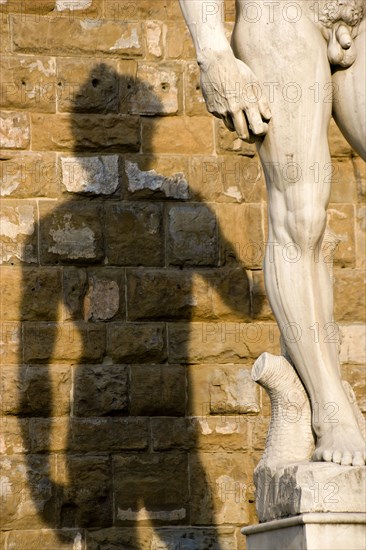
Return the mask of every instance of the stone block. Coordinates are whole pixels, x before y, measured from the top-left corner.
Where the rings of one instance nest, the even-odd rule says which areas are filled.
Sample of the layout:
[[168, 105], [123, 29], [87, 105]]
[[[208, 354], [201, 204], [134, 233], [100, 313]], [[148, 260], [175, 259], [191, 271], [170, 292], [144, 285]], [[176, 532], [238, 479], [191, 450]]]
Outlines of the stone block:
[[159, 119], [144, 119], [142, 123], [142, 147], [144, 153], [190, 154], [211, 154], [213, 151], [213, 139], [212, 120], [208, 117], [164, 117]]
[[46, 153], [5, 151], [1, 153], [0, 170], [0, 197], [18, 198], [22, 199], [27, 198], [47, 197], [52, 198], [59, 196], [60, 192], [58, 178], [56, 171], [56, 156], [52, 153]]
[[106, 227], [105, 231], [106, 253], [109, 265], [136, 266], [140, 265], [145, 266], [156, 266], [163, 265], [164, 247], [164, 243], [162, 227], [162, 209], [160, 205], [156, 204], [140, 203], [136, 204], [130, 203], [125, 204], [115, 204], [106, 206]]
[[345, 363], [364, 364], [366, 357], [366, 327], [362, 324], [343, 324], [340, 326], [341, 332], [341, 344], [340, 359], [341, 363]]
[[136, 117], [121, 115], [114, 115], [72, 114], [71, 116], [67, 114], [47, 115], [31, 113], [32, 141], [33, 148], [38, 151], [73, 151], [81, 152], [96, 151], [100, 153], [104, 151], [114, 152], [139, 151], [139, 125]]
[[356, 176], [354, 172], [354, 159], [345, 158], [341, 157], [333, 160], [331, 164], [326, 166], [325, 171], [325, 181], [329, 182], [331, 177], [331, 190], [330, 203], [351, 203], [357, 201], [357, 183]]
[[215, 120], [216, 146], [216, 150], [217, 154], [224, 154], [226, 155], [231, 153], [237, 155], [253, 157], [256, 155], [256, 149], [254, 144], [247, 143], [243, 141], [237, 136], [236, 132], [232, 132], [227, 129], [224, 123], [220, 120]]
[[200, 81], [200, 70], [196, 62], [189, 62], [186, 64], [185, 81], [185, 114], [192, 116], [209, 116], [202, 93]]
[[165, 327], [163, 323], [112, 323], [108, 325], [108, 336], [107, 353], [116, 363], [155, 363], [164, 362], [167, 356], [166, 345]]
[[191, 60], [195, 60], [196, 56], [193, 45], [192, 40], [187, 27], [183, 21], [177, 21], [170, 21], [165, 23], [166, 35], [166, 59], [175, 59], [184, 61]]
[[[93, 20], [64, 17], [50, 18], [39, 18], [36, 22], [30, 18], [26, 18], [16, 14], [13, 18], [13, 44], [14, 52], [20, 53], [45, 54], [54, 54], [55, 50], [59, 55], [102, 54], [117, 55], [125, 57], [140, 57], [143, 53], [142, 27], [140, 22], [130, 22], [123, 20]], [[64, 40], [66, 35], [68, 39]]]
[[129, 113], [137, 115], [168, 115], [177, 114], [182, 108], [182, 81], [179, 66], [167, 64], [139, 63], [137, 72], [137, 76], [133, 92], [129, 97], [129, 105], [128, 109]]
[[236, 318], [249, 319], [249, 285], [245, 273], [241, 270], [229, 269], [200, 270], [199, 273], [190, 269], [179, 270], [173, 269], [168, 270], [152, 269], [148, 270], [137, 269], [127, 271], [127, 295], [129, 319], [134, 320], [162, 319], [167, 320]]
[[[229, 364], [225, 365], [211, 364], [202, 364], [189, 367], [189, 385], [188, 414], [198, 416], [202, 418], [207, 418], [211, 415], [237, 415], [238, 422], [246, 422], [245, 418], [241, 418], [241, 415], [257, 415], [261, 410], [259, 391], [258, 386], [251, 380], [251, 367], [240, 364]], [[255, 416], [253, 423], [257, 421]]]
[[191, 454], [189, 458], [190, 474], [191, 510], [194, 525], [216, 525], [241, 523], [247, 523], [248, 517], [248, 490], [245, 480], [251, 470], [247, 456], [241, 452], [222, 453], [218, 452], [214, 453], [203, 452], [199, 454]]
[[4, 365], [1, 369], [1, 376], [3, 392], [2, 401], [2, 414], [9, 415], [36, 417], [61, 416], [68, 415], [70, 411], [71, 371], [70, 366], [52, 365], [52, 369], [42, 366], [25, 366], [17, 367]]
[[169, 345], [169, 361], [176, 363], [206, 363], [210, 364], [221, 363], [238, 363], [250, 358], [255, 359], [264, 351], [275, 354], [280, 353], [279, 338], [279, 331], [277, 325], [270, 323], [244, 323], [228, 321], [224, 322], [168, 323]]
[[32, 363], [49, 363], [52, 359], [52, 362], [67, 363], [71, 361], [89, 363], [97, 363], [101, 361], [105, 352], [105, 326], [100, 324], [85, 323], [79, 322], [75, 323], [27, 322], [24, 327], [24, 361]]
[[71, 424], [71, 434], [69, 446], [74, 452], [82, 453], [89, 452], [113, 452], [125, 450], [131, 451], [134, 450], [140, 451], [148, 448], [148, 419], [138, 418], [92, 418], [78, 419], [74, 418]]
[[6, 200], [2, 199], [0, 210], [1, 223], [0, 238], [0, 263], [13, 265], [20, 263], [27, 263], [32, 264], [37, 262], [38, 251], [37, 250], [37, 210], [35, 202], [31, 201], [26, 201]]
[[73, 530], [69, 529], [57, 530], [44, 529], [40, 530], [31, 530], [13, 531], [9, 533], [7, 550], [38, 550], [42, 548], [49, 550], [69, 550], [82, 549], [84, 542], [84, 536], [81, 530]]
[[177, 157], [170, 157], [166, 158], [162, 157], [156, 159], [144, 156], [139, 157], [126, 158], [125, 163], [125, 171], [127, 183], [126, 188], [128, 198], [145, 198], [152, 199], [156, 198], [177, 199], [184, 200], [189, 198], [188, 175], [188, 164], [184, 159]]
[[223, 417], [196, 417], [174, 418], [160, 417], [151, 419], [152, 439], [154, 451], [189, 450], [195, 451], [199, 450], [212, 452], [213, 453], [220, 452], [247, 451], [249, 446], [248, 429], [248, 425], [245, 419], [231, 416]]
[[207, 528], [189, 527], [166, 528], [156, 529], [154, 533], [151, 544], [151, 550], [161, 550], [161, 540], [166, 548], [173, 550], [197, 550], [201, 549], [224, 550], [237, 550], [234, 527], [226, 526], [224, 527]]
[[58, 58], [57, 63], [58, 87], [57, 104], [59, 112], [69, 112], [73, 113], [77, 112], [90, 113], [117, 113], [119, 109], [119, 96], [121, 80], [121, 76], [118, 72], [118, 61], [104, 58], [95, 58], [91, 59], [78, 57], [80, 58]]
[[57, 89], [56, 78], [56, 63], [55, 58], [51, 57], [13, 56], [2, 56], [0, 67], [2, 75], [0, 102], [2, 108], [10, 110], [15, 109], [28, 110], [32, 110], [40, 112], [56, 112], [56, 106]]
[[364, 365], [354, 365], [346, 364], [341, 366], [342, 379], [348, 381], [354, 391], [359, 407], [364, 414], [366, 411], [366, 384]]
[[264, 282], [264, 273], [261, 271], [252, 271], [247, 273], [249, 278], [251, 282], [251, 313], [253, 318], [257, 320], [262, 320], [266, 321], [271, 320], [275, 320], [268, 300]]
[[[49, 15], [55, 7], [55, 0], [5, 0], [0, 7], [0, 12], [3, 14], [14, 14], [19, 13], [24, 14], [33, 14], [34, 16]], [[37, 20], [33, 16], [33, 21]]]
[[2, 527], [7, 530], [53, 528], [57, 526], [57, 515], [56, 485], [51, 481], [51, 477], [55, 472], [55, 457], [46, 455], [15, 455], [13, 456], [5, 456], [0, 459], [0, 466], [2, 474], [2, 505], [1, 509], [2, 521]]
[[333, 118], [332, 117], [329, 128], [328, 136], [330, 151], [332, 157], [352, 157], [352, 149], [338, 128]]
[[167, 239], [168, 261], [170, 265], [190, 266], [194, 265], [199, 266], [214, 266], [218, 264], [217, 224], [215, 214], [209, 207], [202, 205], [183, 205], [181, 206], [173, 206], [169, 209], [168, 216], [168, 234]]
[[353, 204], [330, 204], [328, 210], [328, 225], [338, 238], [339, 242], [334, 255], [334, 265], [342, 267], [354, 267], [355, 263], [355, 232], [354, 227], [355, 223], [354, 208]]
[[107, 321], [113, 319], [117, 320], [120, 319], [124, 320], [126, 311], [125, 304], [125, 274], [123, 269], [105, 268], [89, 269], [88, 274], [88, 284], [84, 298], [83, 309], [85, 321]]
[[352, 158], [354, 168], [355, 176], [357, 184], [357, 194], [359, 202], [364, 202], [366, 195], [366, 173], [365, 162], [359, 157], [354, 157]]
[[86, 417], [92, 417], [113, 416], [126, 414], [128, 409], [128, 370], [126, 366], [118, 365], [80, 365], [75, 367], [74, 380], [73, 413], [75, 416]]
[[1, 431], [0, 436], [0, 455], [6, 455], [23, 454], [29, 452], [31, 447], [29, 428], [30, 420], [27, 418], [16, 418], [9, 416], [2, 416], [0, 419], [0, 427]]
[[167, 525], [171, 524], [178, 525], [188, 521], [188, 470], [187, 455], [180, 453], [154, 453], [152, 454], [131, 454], [123, 456], [115, 456], [113, 460], [115, 496], [116, 525], [129, 525], [148, 526], [151, 520], [156, 525], [162, 524]]
[[258, 515], [261, 522], [307, 513], [321, 512], [323, 513], [352, 511], [361, 513], [365, 511], [365, 468], [360, 467], [340, 465], [332, 463], [314, 463], [305, 461], [271, 469], [270, 467], [263, 467], [256, 471], [256, 503]]
[[66, 452], [70, 447], [70, 427], [68, 418], [32, 418], [30, 421], [29, 431], [31, 448], [33, 453]]
[[61, 172], [62, 190], [71, 193], [95, 196], [101, 195], [103, 196], [112, 195], [117, 191], [119, 184], [119, 155], [102, 155], [98, 156], [60, 156]]
[[12, 321], [8, 322], [0, 322], [0, 334], [1, 338], [0, 345], [0, 359], [2, 365], [18, 365], [23, 358], [23, 340], [21, 323]]
[[365, 280], [365, 274], [363, 270], [343, 269], [334, 269], [334, 314], [336, 322], [366, 322], [366, 303]]
[[3, 111], [0, 116], [0, 137], [1, 147], [5, 149], [28, 149], [30, 142], [30, 129], [29, 116], [27, 113], [15, 112], [7, 112]]
[[265, 251], [263, 230], [262, 225], [262, 212], [260, 204], [221, 204], [216, 206], [217, 222], [220, 229], [220, 252], [221, 256], [220, 261], [221, 265], [239, 264], [248, 269], [261, 269]]
[[45, 202], [40, 205], [40, 244], [41, 260], [43, 264], [88, 264], [102, 261], [104, 257], [102, 227], [102, 213], [101, 206], [97, 203], [86, 203], [76, 201], [62, 204], [57, 207], [52, 203]]
[[85, 269], [78, 267], [71, 266], [63, 268], [63, 278], [62, 282], [63, 296], [63, 321], [80, 320], [84, 319], [83, 304], [84, 297], [87, 289], [87, 274]]
[[149, 20], [146, 21], [144, 26], [146, 38], [146, 57], [153, 59], [161, 59], [163, 55], [164, 51], [164, 27], [162, 23], [157, 21]]
[[[0, 30], [2, 38], [0, 42], [0, 51], [6, 54], [11, 53], [11, 44], [10, 21], [10, 16], [5, 13], [2, 13], [0, 19]], [[0, 5], [0, 10], [4, 6]]]
[[0, 307], [3, 321], [34, 320], [55, 321], [58, 315], [58, 305], [61, 298], [61, 273], [59, 269], [53, 269], [45, 268], [41, 270], [33, 268], [25, 267], [21, 270], [19, 267], [3, 266], [0, 269], [1, 286], [0, 291]]
[[60, 498], [61, 518], [60, 523], [62, 527], [94, 528], [101, 527], [107, 527], [112, 525], [112, 480], [111, 463], [109, 457], [84, 455], [68, 455], [67, 459], [59, 465], [58, 475], [61, 481], [62, 492]]
[[241, 202], [259, 202], [265, 198], [265, 185], [263, 173], [258, 158], [252, 158], [240, 156], [231, 156], [191, 156], [190, 175], [189, 179], [190, 185], [190, 190], [193, 198], [198, 201], [243, 203]]
[[88, 550], [98, 550], [105, 549], [116, 550], [120, 549], [133, 550], [151, 550], [152, 529], [146, 528], [138, 528], [138, 532], [136, 528], [126, 528], [112, 527], [112, 528], [88, 531], [86, 535], [87, 546]]
[[185, 414], [186, 396], [186, 375], [185, 368], [180, 365], [135, 365], [131, 367], [130, 392], [130, 414], [136, 416], [142, 415], [151, 416], [159, 415], [164, 417], [173, 416], [180, 416]]

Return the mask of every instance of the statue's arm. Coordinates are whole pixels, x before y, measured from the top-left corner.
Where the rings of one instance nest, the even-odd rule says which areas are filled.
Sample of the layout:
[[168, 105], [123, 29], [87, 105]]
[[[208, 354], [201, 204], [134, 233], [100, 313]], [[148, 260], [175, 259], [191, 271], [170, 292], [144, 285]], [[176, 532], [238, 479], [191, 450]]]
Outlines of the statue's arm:
[[226, 37], [222, 15], [224, 0], [218, 0], [209, 3], [205, 0], [179, 0], [184, 17], [191, 34], [195, 48], [198, 62], [201, 70], [201, 87], [209, 112], [222, 119], [230, 130], [235, 131], [242, 140], [249, 141], [255, 136], [263, 135], [267, 132], [268, 126], [266, 122], [271, 118], [270, 110], [259, 83], [254, 74], [247, 65], [235, 57], [231, 47]]

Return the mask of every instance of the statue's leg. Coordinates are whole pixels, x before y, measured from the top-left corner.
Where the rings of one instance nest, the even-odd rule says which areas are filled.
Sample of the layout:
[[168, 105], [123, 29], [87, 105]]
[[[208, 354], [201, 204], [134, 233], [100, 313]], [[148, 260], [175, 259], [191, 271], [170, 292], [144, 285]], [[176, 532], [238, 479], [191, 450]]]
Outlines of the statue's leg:
[[336, 121], [342, 132], [348, 141], [361, 157], [366, 161], [366, 50], [366, 21], [364, 20], [362, 24], [363, 29], [355, 39], [355, 43], [357, 51], [357, 56], [353, 65], [345, 70], [337, 70], [333, 76], [334, 90], [333, 114]]
[[277, 25], [260, 20], [254, 24], [238, 24], [233, 39], [233, 46], [237, 56], [243, 59], [252, 69], [264, 85], [270, 100], [272, 115], [268, 134], [258, 148], [266, 176], [269, 207], [269, 223], [268, 243], [265, 261], [265, 277], [267, 293], [290, 355], [311, 399], [313, 428], [317, 437], [314, 459], [346, 464], [362, 465], [365, 460], [365, 445], [355, 417], [342, 385], [339, 372], [338, 347], [339, 343], [333, 318], [333, 304], [332, 287], [326, 265], [321, 255], [320, 248], [326, 224], [326, 210], [329, 199], [331, 170], [327, 136], [327, 130], [331, 112], [331, 75], [326, 50], [326, 44], [319, 31], [304, 17], [294, 25], [283, 20]]

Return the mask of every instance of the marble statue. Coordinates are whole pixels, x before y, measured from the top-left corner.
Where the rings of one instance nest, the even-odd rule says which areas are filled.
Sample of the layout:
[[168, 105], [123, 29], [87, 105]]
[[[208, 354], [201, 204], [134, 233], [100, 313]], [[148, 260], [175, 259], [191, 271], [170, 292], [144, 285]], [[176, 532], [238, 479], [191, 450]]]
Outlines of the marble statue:
[[[269, 215], [268, 245], [264, 265], [267, 295], [281, 331], [283, 343], [283, 356], [277, 358], [266, 354], [257, 361], [253, 371], [254, 378], [268, 388], [273, 406], [271, 428], [262, 462], [308, 460], [338, 464], [344, 467], [365, 465], [365, 440], [359, 427], [359, 415], [350, 391], [341, 381], [339, 363], [339, 338], [329, 338], [329, 327], [333, 327], [333, 301], [331, 277], [321, 252], [326, 223], [326, 211], [330, 194], [330, 159], [327, 135], [328, 126], [332, 115], [346, 139], [362, 159], [366, 158], [365, 53], [366, 6], [364, 0], [318, 0], [236, 1], [236, 20], [230, 44], [225, 33], [223, 20], [224, 0], [179, 0], [193, 40], [201, 73], [201, 86], [208, 110], [244, 141], [255, 142], [266, 177]], [[292, 392], [301, 412], [299, 422], [285, 425], [278, 414], [279, 402]], [[282, 253], [292, 246], [296, 252], [295, 259]]]

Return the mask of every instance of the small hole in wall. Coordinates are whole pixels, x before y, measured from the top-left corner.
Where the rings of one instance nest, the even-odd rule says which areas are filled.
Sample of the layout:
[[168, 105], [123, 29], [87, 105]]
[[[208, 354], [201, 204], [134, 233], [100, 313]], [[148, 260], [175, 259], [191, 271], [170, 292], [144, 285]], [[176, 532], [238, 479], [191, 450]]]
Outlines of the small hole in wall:
[[99, 83], [99, 80], [96, 78], [95, 77], [92, 81], [92, 85], [95, 89], [98, 85]]
[[169, 84], [165, 82], [161, 83], [161, 86], [162, 90], [166, 91], [169, 90]]

